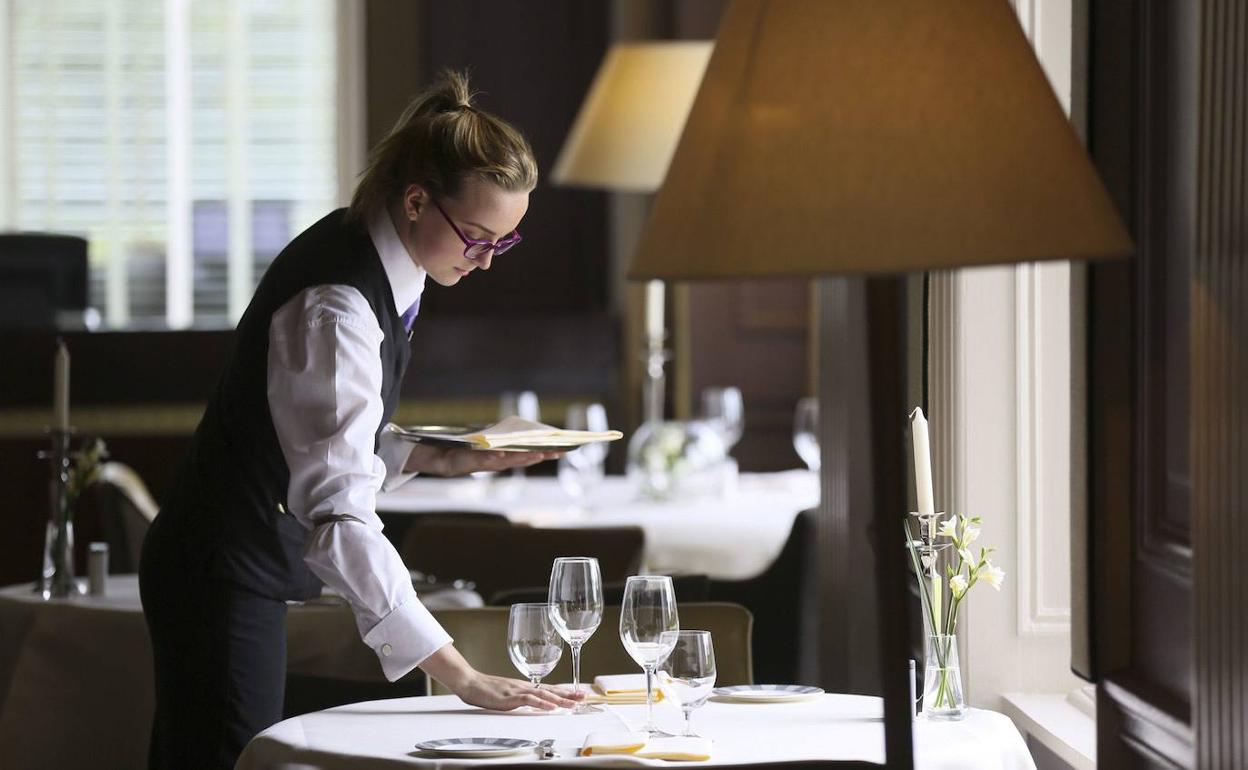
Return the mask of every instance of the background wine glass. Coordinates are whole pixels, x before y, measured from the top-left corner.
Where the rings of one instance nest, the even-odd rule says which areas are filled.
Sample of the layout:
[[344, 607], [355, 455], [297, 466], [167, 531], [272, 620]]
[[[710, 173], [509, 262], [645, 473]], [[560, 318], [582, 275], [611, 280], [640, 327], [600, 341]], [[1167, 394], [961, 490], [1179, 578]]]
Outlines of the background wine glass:
[[679, 631], [678, 611], [671, 578], [667, 576], [632, 576], [627, 579], [622, 604], [620, 622], [620, 636], [627, 652], [644, 669], [646, 677], [647, 717], [644, 730], [652, 735], [663, 734], [653, 723], [653, 680], [658, 665], [671, 651], [676, 640], [675, 632]]
[[[520, 392], [506, 391], [501, 394], [499, 405], [499, 420], [514, 416], [534, 422], [540, 422], [540, 408], [538, 396], [534, 391], [526, 390]], [[513, 468], [510, 473], [512, 483], [502, 492], [505, 497], [513, 496], [519, 493], [526, 475], [524, 468]]]
[[796, 452], [810, 470], [816, 471], [820, 470], [821, 460], [819, 438], [819, 404], [816, 398], [807, 397], [799, 400], [795, 412], [793, 438], [793, 444]]
[[674, 639], [672, 650], [661, 664], [660, 669], [669, 690], [679, 701], [685, 716], [684, 736], [695, 736], [691, 728], [691, 714], [693, 710], [703, 705], [712, 693], [716, 679], [716, 667], [711, 632], [699, 630], [681, 630], [672, 635]]
[[[582, 645], [591, 637], [600, 624], [603, 612], [603, 600], [601, 576], [597, 559], [590, 557], [559, 557], [553, 563], [548, 593], [549, 611], [552, 622], [559, 635], [569, 644], [572, 652], [573, 674], [573, 689], [580, 689], [580, 654]], [[573, 710], [575, 714], [591, 713], [601, 711], [597, 707], [582, 703]]]
[[[586, 445], [562, 455], [558, 460], [557, 475], [561, 486], [568, 495], [578, 501], [587, 498], [603, 479], [605, 474], [605, 464], [608, 448], [605, 441]], [[609, 429], [605, 407], [599, 403], [573, 404], [568, 408], [565, 421], [565, 429], [572, 430], [605, 431]]]
[[702, 392], [702, 416], [720, 435], [723, 440], [725, 451], [729, 452], [742, 437], [744, 429], [744, 414], [743, 397], [738, 387], [707, 387]]
[[507, 634], [508, 654], [514, 666], [536, 687], [540, 687], [541, 679], [554, 669], [562, 655], [562, 642], [551, 618], [550, 605], [545, 603], [516, 603], [510, 607]]

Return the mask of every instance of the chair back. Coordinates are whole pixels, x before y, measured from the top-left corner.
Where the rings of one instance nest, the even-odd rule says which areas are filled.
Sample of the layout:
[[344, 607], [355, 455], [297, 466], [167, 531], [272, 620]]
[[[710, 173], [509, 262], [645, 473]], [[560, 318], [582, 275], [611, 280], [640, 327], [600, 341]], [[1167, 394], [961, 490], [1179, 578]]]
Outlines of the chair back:
[[598, 559], [604, 583], [619, 582], [639, 570], [644, 547], [644, 531], [638, 527], [563, 529], [534, 528], [522, 526], [499, 527], [450, 522], [421, 524], [406, 541], [402, 556], [409, 569], [446, 579], [459, 578], [473, 581], [477, 592], [487, 598], [506, 589], [547, 585], [553, 560], [560, 556], [592, 556]]
[[437, 510], [414, 512], [401, 512], [379, 509], [377, 513], [382, 522], [384, 534], [401, 554], [407, 553], [414, 543], [424, 536], [418, 533], [421, 527], [440, 524], [458, 524], [511, 527], [510, 522], [503, 513], [477, 510]]
[[108, 462], [101, 465], [96, 498], [100, 510], [104, 539], [109, 545], [109, 572], [115, 574], [137, 572], [144, 538], [159, 509], [139, 475], [130, 467], [118, 462]]
[[0, 328], [29, 328], [50, 329], [57, 328], [58, 314], [63, 311], [82, 311], [86, 308], [88, 295], [88, 272], [87, 243], [82, 237], [36, 233], [0, 233]]
[[[682, 629], [711, 631], [717, 667], [717, 685], [753, 684], [751, 644], [752, 615], [743, 606], [726, 603], [695, 603], [679, 604], [680, 625]], [[433, 612], [435, 616], [455, 641], [455, 646], [475, 668], [485, 673], [519, 678], [520, 674], [510, 661], [506, 641], [509, 607], [486, 607], [482, 608]], [[639, 668], [623, 647], [618, 634], [621, 607], [609, 606], [604, 609], [603, 620], [597, 631], [582, 648], [581, 671], [582, 682], [590, 684], [595, 676], [639, 672]], [[571, 681], [571, 653], [565, 644], [563, 656], [553, 672], [543, 680], [548, 683], [566, 683]], [[430, 694], [445, 694], [449, 692], [442, 684], [430, 681]]]

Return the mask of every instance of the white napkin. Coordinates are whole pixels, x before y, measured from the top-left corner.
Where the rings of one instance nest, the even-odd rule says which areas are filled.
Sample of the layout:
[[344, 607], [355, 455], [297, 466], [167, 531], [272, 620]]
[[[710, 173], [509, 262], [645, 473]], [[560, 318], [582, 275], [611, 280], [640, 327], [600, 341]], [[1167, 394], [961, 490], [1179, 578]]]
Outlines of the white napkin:
[[[600, 703], [633, 704], [646, 702], [645, 674], [628, 674], [626, 675], [604, 675], [596, 676], [593, 681], [593, 692], [586, 697], [589, 702]], [[653, 698], [656, 703], [662, 701], [664, 696], [659, 679], [656, 675], [653, 685]]]
[[707, 738], [690, 736], [652, 737], [643, 732], [619, 730], [594, 732], [587, 736], [580, 753], [582, 757], [609, 754], [626, 754], [642, 758], [685, 761], [705, 761], [711, 758], [712, 742]]
[[572, 444], [578, 445], [603, 441], [619, 440], [623, 435], [620, 431], [612, 430], [598, 432], [566, 430], [514, 416], [510, 416], [478, 432], [458, 435], [437, 434], [437, 438], [471, 444], [485, 448], [501, 448], [514, 445], [537, 446], [564, 446]]

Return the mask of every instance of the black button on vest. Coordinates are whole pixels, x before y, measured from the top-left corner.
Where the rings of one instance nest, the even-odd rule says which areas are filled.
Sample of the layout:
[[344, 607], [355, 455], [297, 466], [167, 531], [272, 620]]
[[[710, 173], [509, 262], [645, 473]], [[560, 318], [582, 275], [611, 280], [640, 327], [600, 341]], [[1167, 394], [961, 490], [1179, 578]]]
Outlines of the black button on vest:
[[189, 568], [225, 578], [257, 593], [277, 599], [304, 599], [319, 595], [321, 583], [304, 564], [303, 555], [310, 532], [285, 509], [289, 472], [272, 422], [267, 391], [268, 338], [271, 316], [297, 293], [313, 286], [339, 284], [355, 287], [368, 302], [385, 336], [381, 346], [383, 413], [375, 435], [388, 423], [398, 402], [401, 381], [410, 357], [407, 335], [394, 301], [388, 278], [365, 226], [347, 220], [345, 208], [332, 212], [295, 238], [271, 263], [236, 329], [235, 346], [199, 425], [172, 492], [160, 514], [176, 534]]

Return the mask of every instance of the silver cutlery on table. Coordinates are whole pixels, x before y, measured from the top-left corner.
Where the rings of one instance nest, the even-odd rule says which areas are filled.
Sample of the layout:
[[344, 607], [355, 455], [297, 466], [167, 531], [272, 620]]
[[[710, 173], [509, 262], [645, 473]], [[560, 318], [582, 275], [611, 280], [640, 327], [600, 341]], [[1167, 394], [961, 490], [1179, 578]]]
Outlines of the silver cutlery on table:
[[558, 756], [554, 749], [554, 739], [544, 739], [538, 745], [537, 750], [539, 753], [539, 759], [550, 759]]

